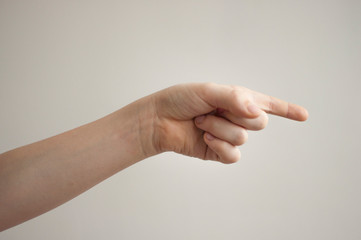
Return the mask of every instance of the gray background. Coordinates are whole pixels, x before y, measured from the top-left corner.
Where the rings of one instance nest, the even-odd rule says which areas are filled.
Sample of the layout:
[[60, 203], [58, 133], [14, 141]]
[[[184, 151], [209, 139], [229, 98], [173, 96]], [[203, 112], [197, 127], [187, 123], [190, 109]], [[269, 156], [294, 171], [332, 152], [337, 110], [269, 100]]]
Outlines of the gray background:
[[223, 165], [215, 162], [203, 161], [171, 153], [156, 156], [128, 168], [71, 201], [39, 217], [0, 233], [0, 239], [252, 239], [361, 239], [361, 176], [360, 123], [361, 7], [360, 1], [163, 1], [8, 1], [0, 0], [0, 152], [48, 137], [97, 119], [143, 96], [177, 83], [204, 81], [242, 85], [305, 106], [310, 112], [310, 120], [303, 124], [271, 116], [268, 127], [264, 131], [250, 133], [249, 141], [241, 148], [243, 156], [241, 161], [233, 165]]

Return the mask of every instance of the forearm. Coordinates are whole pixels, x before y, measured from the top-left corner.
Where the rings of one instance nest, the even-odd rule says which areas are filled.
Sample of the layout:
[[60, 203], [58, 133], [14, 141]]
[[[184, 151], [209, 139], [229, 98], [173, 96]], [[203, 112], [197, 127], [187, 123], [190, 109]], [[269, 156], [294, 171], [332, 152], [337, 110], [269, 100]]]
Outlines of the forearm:
[[[7, 152], [0, 155], [0, 231], [39, 215], [71, 199], [112, 175], [152, 154], [148, 151], [144, 151], [139, 134], [141, 130], [145, 136], [152, 134], [144, 132], [151, 128], [147, 127], [149, 117], [144, 109], [138, 109], [144, 107], [142, 102], [136, 102], [101, 119], [48, 139]], [[141, 116], [136, 112], [142, 112]]]

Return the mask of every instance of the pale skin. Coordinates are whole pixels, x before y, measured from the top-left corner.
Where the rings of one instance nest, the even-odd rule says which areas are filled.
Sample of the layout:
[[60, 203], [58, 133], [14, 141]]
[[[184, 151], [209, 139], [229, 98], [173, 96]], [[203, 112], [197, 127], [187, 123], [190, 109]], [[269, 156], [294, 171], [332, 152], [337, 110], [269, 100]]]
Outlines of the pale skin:
[[113, 113], [100, 119], [80, 127], [44, 140], [9, 151], [0, 155], [0, 231], [4, 230], [35, 217], [56, 207], [73, 198], [114, 174], [129, 166], [147, 158], [166, 151], [170, 151], [206, 160], [213, 160], [225, 163], [233, 163], [240, 159], [240, 151], [238, 147], [247, 141], [247, 130], [260, 130], [266, 127], [268, 120], [267, 113], [299, 121], [305, 121], [308, 117], [307, 110], [300, 106], [283, 101], [243, 87], [220, 85], [212, 83], [193, 83], [189, 84], [176, 85], [140, 99]]

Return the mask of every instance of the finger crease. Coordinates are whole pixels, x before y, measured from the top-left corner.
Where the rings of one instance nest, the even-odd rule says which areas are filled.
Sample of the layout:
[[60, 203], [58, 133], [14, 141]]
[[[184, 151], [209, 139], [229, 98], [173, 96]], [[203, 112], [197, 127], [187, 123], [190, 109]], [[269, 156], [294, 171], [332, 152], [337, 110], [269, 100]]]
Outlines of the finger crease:
[[272, 96], [269, 96], [269, 101], [268, 108], [269, 112], [273, 112], [274, 105]]
[[289, 118], [290, 118], [290, 104], [288, 101], [287, 106], [287, 112], [286, 117]]

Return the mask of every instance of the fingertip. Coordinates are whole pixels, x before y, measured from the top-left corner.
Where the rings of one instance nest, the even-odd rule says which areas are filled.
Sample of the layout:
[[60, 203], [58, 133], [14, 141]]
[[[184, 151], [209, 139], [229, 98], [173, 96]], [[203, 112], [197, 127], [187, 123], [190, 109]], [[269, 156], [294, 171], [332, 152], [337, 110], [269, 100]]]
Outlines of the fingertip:
[[295, 120], [302, 121], [306, 121], [308, 119], [309, 115], [308, 111], [306, 111], [308, 110], [302, 107], [300, 107], [298, 111], [296, 113], [297, 119]]
[[307, 110], [301, 106], [295, 104], [289, 103], [288, 112], [286, 117], [293, 120], [300, 121], [305, 121], [307, 120], [309, 115]]
[[199, 116], [195, 118], [195, 122], [196, 124], [200, 124], [204, 121], [205, 117], [205, 115], [200, 115], [202, 116]]
[[302, 115], [303, 117], [301, 121], [306, 121], [308, 119], [309, 115], [308, 110], [304, 108], [303, 109], [303, 114]]
[[207, 132], [205, 134], [205, 138], [209, 141], [213, 141], [215, 138], [213, 135]]

